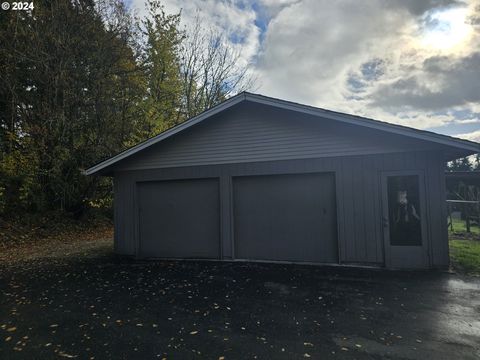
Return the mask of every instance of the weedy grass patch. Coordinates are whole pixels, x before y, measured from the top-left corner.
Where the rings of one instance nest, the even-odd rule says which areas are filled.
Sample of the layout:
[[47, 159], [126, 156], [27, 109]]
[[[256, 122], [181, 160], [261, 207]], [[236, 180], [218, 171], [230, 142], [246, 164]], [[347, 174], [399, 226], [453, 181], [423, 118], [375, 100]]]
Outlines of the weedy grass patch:
[[450, 247], [450, 254], [452, 265], [455, 269], [469, 274], [473, 274], [480, 275], [480, 240], [454, 239], [449, 241]]

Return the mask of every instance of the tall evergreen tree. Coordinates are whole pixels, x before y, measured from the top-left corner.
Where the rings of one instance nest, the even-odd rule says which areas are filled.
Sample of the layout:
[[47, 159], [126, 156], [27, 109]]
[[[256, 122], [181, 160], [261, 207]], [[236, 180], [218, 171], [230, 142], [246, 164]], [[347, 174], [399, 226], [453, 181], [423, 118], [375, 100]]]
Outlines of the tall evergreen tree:
[[[1, 21], [0, 40], [3, 46], [0, 51], [2, 108], [1, 127], [2, 174], [0, 188], [10, 195], [2, 197], [4, 211], [10, 211], [14, 208], [26, 209], [34, 211], [57, 209], [80, 213], [90, 199], [98, 183], [97, 179], [84, 177], [81, 173], [81, 169], [124, 148], [127, 137], [135, 137], [136, 122], [140, 119], [135, 112], [135, 105], [141, 97], [141, 82], [138, 78], [135, 55], [128, 43], [131, 32], [132, 23], [120, 0], [98, 3], [88, 0], [44, 0], [35, 2], [35, 9], [31, 12], [9, 12]], [[117, 26], [108, 26], [103, 19], [108, 15], [115, 17]]]
[[179, 47], [183, 39], [183, 33], [179, 30], [180, 14], [169, 15], [165, 13], [163, 5], [157, 0], [150, 0], [148, 4], [148, 16], [143, 22], [145, 41], [142, 62], [147, 88], [144, 106], [146, 117], [151, 127], [151, 133], [154, 134], [173, 126], [185, 120], [180, 113], [182, 89], [180, 73]]

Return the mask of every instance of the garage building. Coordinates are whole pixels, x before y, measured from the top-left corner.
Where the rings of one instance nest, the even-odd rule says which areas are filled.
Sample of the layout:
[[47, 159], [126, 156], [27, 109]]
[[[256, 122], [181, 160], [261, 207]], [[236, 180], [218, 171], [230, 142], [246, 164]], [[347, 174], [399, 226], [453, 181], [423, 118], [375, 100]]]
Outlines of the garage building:
[[369, 119], [321, 109], [249, 93], [242, 93], [191, 119], [86, 170], [87, 175], [114, 176], [115, 252], [140, 258], [181, 258], [367, 265], [391, 268], [443, 268], [449, 263], [446, 215], [444, 166], [447, 161], [480, 152], [480, 145], [469, 141]]

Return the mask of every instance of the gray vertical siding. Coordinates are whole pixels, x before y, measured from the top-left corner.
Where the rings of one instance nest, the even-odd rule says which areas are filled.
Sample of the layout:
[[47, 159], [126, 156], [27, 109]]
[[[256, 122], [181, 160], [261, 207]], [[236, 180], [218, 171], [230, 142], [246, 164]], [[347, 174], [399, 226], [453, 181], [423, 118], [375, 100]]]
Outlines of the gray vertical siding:
[[220, 177], [220, 194], [222, 195], [220, 198], [220, 226], [221, 240], [222, 258], [227, 259], [232, 259], [233, 257], [232, 240], [231, 242], [232, 236], [231, 234], [232, 230], [232, 186], [232, 182], [231, 177], [222, 174]]
[[436, 267], [443, 267], [449, 265], [449, 257], [447, 219], [445, 179], [444, 167], [441, 161], [443, 154], [431, 153], [428, 159], [427, 174], [426, 178], [427, 184], [427, 188], [429, 192], [427, 196], [429, 202], [430, 218], [429, 226], [430, 238], [432, 249], [432, 265]]
[[114, 248], [117, 253], [122, 254], [135, 255], [135, 221], [136, 215], [134, 211], [135, 185], [128, 176], [114, 176]]
[[445, 194], [443, 168], [444, 164], [441, 152], [419, 151], [387, 154], [352, 156], [229, 164], [224, 164], [115, 172], [115, 250], [121, 254], [134, 255], [138, 236], [136, 229], [136, 208], [134, 204], [136, 181], [193, 178], [204, 178], [213, 177], [219, 179], [221, 219], [220, 227], [222, 254], [223, 259], [235, 259], [234, 248], [232, 209], [232, 177], [236, 176], [320, 172], [334, 172], [336, 181], [337, 227], [340, 263], [384, 264], [381, 189], [381, 172], [396, 170], [421, 170], [425, 173], [427, 208], [428, 240], [430, 244], [430, 261], [432, 267], [444, 267], [448, 265], [448, 249], [445, 206], [444, 201]]
[[119, 186], [121, 181], [121, 177], [114, 177], [113, 180], [114, 203], [113, 201], [114, 209], [114, 251], [117, 253], [123, 253], [122, 249], [121, 242], [125, 238], [120, 234], [124, 234], [124, 230], [120, 223], [120, 219], [122, 219], [126, 216], [121, 212], [126, 208], [122, 202], [122, 199], [127, 197], [123, 195], [125, 193], [121, 191]]
[[116, 169], [121, 171], [205, 165], [214, 164], [244, 163], [292, 159], [346, 156], [364, 154], [393, 153], [407, 150], [412, 151], [435, 149], [438, 145], [402, 136], [389, 134], [379, 131], [341, 123], [331, 120], [279, 109], [273, 109], [264, 105], [254, 104], [242, 104], [216, 115], [202, 123], [184, 131], [129, 158], [117, 165]]

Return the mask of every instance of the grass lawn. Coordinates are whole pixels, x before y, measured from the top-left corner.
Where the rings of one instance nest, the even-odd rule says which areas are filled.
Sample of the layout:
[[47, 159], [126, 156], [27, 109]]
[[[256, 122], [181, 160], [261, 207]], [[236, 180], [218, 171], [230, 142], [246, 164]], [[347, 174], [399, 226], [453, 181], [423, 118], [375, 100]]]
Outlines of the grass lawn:
[[[466, 225], [465, 220], [457, 219], [452, 219], [453, 230], [452, 232], [449, 226], [449, 232], [456, 233], [466, 233]], [[471, 225], [471, 234], [474, 234], [479, 235], [480, 233], [480, 228], [476, 225]]]
[[453, 231], [451, 231], [449, 226], [449, 235], [450, 255], [452, 267], [457, 271], [470, 274], [480, 275], [480, 229], [476, 224], [471, 226], [471, 233], [466, 233], [466, 225], [464, 220], [457, 219], [453, 219]]
[[473, 274], [480, 275], [480, 240], [456, 239], [451, 239], [449, 243], [450, 243], [450, 254], [452, 266], [456, 269], [469, 274]]

